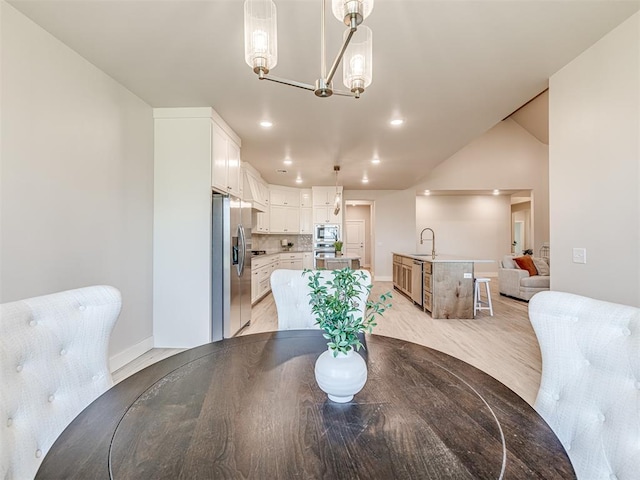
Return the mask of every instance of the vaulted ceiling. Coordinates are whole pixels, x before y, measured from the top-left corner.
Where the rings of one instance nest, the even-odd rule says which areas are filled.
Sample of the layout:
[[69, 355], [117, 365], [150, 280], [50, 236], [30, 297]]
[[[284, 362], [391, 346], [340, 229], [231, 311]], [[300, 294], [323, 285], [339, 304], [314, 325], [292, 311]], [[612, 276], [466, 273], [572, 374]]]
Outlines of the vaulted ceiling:
[[[373, 30], [374, 81], [358, 100], [346, 97], [316, 98], [312, 92], [258, 80], [244, 61], [242, 0], [83, 0], [17, 0], [8, 2], [152, 106], [213, 106], [242, 139], [242, 158], [257, 168], [268, 182], [291, 186], [334, 185], [333, 164], [341, 165], [340, 184], [350, 189], [402, 189], [417, 184], [432, 168], [547, 88], [549, 77], [640, 8], [640, 1], [593, 0], [528, 1], [376, 0], [374, 10], [365, 23]], [[276, 0], [278, 15], [279, 62], [272, 74], [311, 84], [320, 76], [320, 0]], [[338, 49], [344, 27], [327, 11], [327, 50], [330, 64]], [[401, 127], [391, 127], [388, 122], [396, 116], [406, 121]], [[258, 125], [264, 119], [274, 123], [269, 130]], [[334, 83], [340, 83], [341, 68]], [[370, 183], [360, 182], [366, 174]], [[298, 175], [304, 182], [295, 184]]]

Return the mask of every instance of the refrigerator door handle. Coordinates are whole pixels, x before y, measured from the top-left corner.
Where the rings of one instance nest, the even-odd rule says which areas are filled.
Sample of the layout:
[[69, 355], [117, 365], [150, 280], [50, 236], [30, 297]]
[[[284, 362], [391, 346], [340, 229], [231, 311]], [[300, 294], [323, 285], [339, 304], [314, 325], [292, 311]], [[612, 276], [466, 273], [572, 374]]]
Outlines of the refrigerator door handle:
[[240, 256], [237, 268], [238, 276], [242, 276], [244, 270], [246, 251], [246, 241], [245, 232], [243, 226], [239, 224], [238, 228], [238, 232]]

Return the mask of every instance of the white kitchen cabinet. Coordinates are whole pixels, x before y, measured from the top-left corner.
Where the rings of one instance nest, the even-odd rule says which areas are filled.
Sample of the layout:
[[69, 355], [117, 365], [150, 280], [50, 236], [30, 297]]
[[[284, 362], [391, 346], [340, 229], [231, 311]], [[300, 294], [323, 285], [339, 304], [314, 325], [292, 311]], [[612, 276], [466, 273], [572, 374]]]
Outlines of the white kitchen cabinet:
[[300, 221], [299, 232], [300, 234], [311, 235], [313, 234], [313, 208], [300, 208]]
[[333, 205], [329, 207], [323, 207], [313, 206], [313, 218], [314, 224], [342, 224], [342, 208], [338, 214], [339, 215], [334, 215], [334, 209]]
[[285, 253], [281, 253], [279, 261], [279, 268], [283, 269], [302, 270], [303, 268], [303, 252], [289, 252]]
[[253, 233], [258, 233], [265, 234], [270, 232], [270, 213], [268, 209], [263, 212], [253, 210]]
[[271, 291], [270, 284], [270, 280], [271, 274], [279, 263], [279, 254], [274, 255], [262, 256], [252, 258], [252, 273], [251, 296], [251, 300], [252, 304]]
[[313, 205], [312, 193], [312, 189], [301, 189], [300, 192], [300, 207], [303, 208], [311, 208]]
[[283, 233], [298, 234], [300, 226], [300, 209], [296, 207], [290, 207], [275, 205], [270, 205], [269, 232], [272, 233]]
[[300, 207], [300, 189], [276, 186], [271, 185], [269, 191], [270, 189], [270, 205], [294, 207]]
[[313, 206], [333, 206], [335, 201], [336, 193], [338, 191], [342, 197], [343, 186], [332, 186], [328, 187], [324, 186], [313, 186], [312, 189], [312, 196]]
[[304, 252], [303, 254], [303, 258], [302, 265], [303, 269], [314, 269], [313, 254], [312, 252]]
[[211, 185], [220, 192], [227, 193], [242, 198], [241, 165], [240, 148], [236, 142], [231, 137], [219, 124], [212, 120], [211, 123]]
[[212, 182], [228, 154], [227, 141], [231, 141], [239, 148], [240, 140], [211, 107], [196, 108], [158, 108], [153, 110], [154, 133], [153, 302], [153, 327], [155, 347], [190, 348], [211, 342], [213, 334], [211, 316], [212, 301], [211, 258], [211, 217], [212, 209], [211, 194]]

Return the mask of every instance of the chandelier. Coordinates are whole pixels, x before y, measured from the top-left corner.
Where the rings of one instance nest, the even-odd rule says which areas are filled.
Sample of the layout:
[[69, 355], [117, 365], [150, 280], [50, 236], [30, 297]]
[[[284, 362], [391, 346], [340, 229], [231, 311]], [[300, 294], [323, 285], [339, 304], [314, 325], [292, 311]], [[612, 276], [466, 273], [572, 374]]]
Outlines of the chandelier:
[[[325, 51], [325, 20], [326, 0], [322, 0], [321, 29], [321, 76], [313, 85], [276, 77], [268, 74], [276, 66], [278, 58], [277, 47], [277, 29], [276, 6], [272, 0], [246, 0], [244, 7], [245, 60], [261, 80], [267, 80], [312, 91], [319, 97], [327, 98], [334, 94], [359, 98], [361, 93], [372, 83], [372, 30], [361, 24], [372, 11], [374, 0], [332, 0], [332, 9], [334, 16], [348, 27], [343, 36], [343, 44], [328, 72]], [[343, 58], [343, 83], [350, 92], [334, 90], [332, 84], [337, 69]]]

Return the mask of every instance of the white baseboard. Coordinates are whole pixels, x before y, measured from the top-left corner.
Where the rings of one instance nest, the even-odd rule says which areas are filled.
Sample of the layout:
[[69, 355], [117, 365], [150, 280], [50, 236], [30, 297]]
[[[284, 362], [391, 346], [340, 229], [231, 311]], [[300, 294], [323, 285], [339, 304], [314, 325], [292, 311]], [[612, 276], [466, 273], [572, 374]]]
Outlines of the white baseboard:
[[393, 277], [391, 276], [382, 276], [376, 275], [374, 279], [374, 281], [387, 281], [389, 282], [393, 280]]
[[154, 347], [154, 342], [153, 335], [132, 346], [121, 352], [116, 354], [109, 359], [109, 364], [110, 370], [112, 373], [135, 359], [150, 350]]

